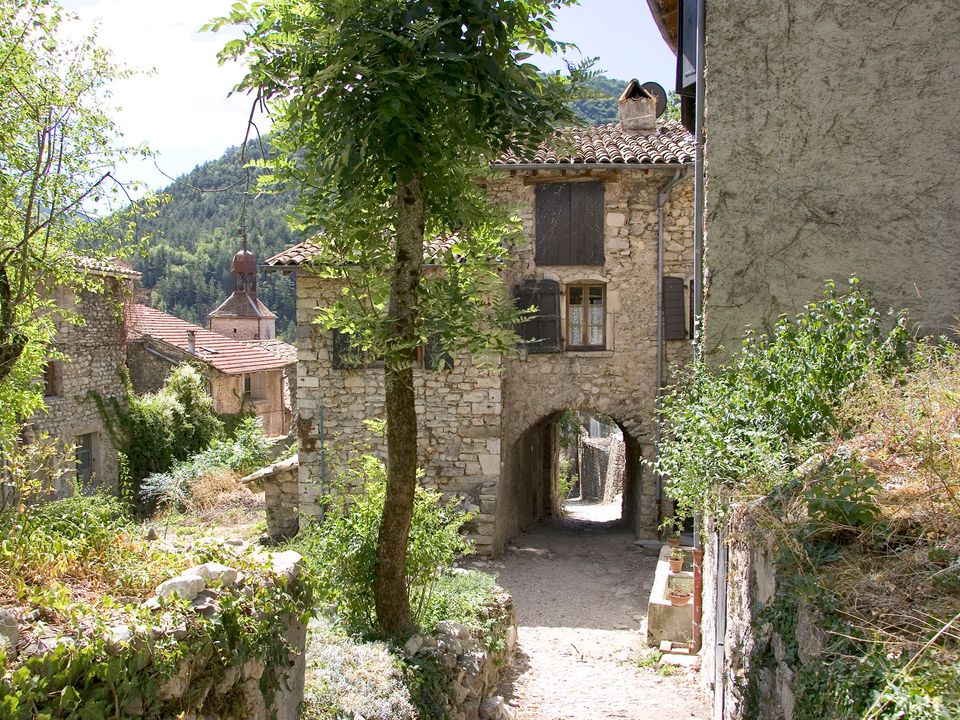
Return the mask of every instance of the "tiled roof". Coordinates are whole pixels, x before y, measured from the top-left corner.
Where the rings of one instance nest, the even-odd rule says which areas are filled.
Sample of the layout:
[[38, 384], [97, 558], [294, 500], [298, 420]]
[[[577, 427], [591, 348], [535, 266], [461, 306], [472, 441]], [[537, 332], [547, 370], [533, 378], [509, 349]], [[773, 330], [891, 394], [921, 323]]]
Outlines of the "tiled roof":
[[90, 273], [120, 277], [137, 278], [142, 274], [115, 261], [107, 258], [96, 258], [84, 255], [75, 254], [74, 257], [77, 267]]
[[245, 344], [249, 344], [263, 349], [281, 358], [287, 363], [294, 363], [298, 361], [298, 352], [295, 346], [277, 339], [263, 339], [261, 340], [246, 340], [240, 341]]
[[237, 290], [232, 293], [221, 305], [209, 313], [209, 317], [216, 317], [261, 318], [276, 318], [277, 316], [273, 313], [256, 297], [244, 291]]
[[532, 157], [521, 158], [511, 151], [501, 156], [494, 166], [502, 169], [514, 166], [532, 164], [549, 164], [594, 163], [602, 165], [667, 164], [694, 163], [694, 138], [677, 120], [658, 122], [657, 132], [646, 135], [640, 135], [624, 131], [619, 123], [569, 129], [558, 133], [555, 139], [542, 143]]
[[[305, 264], [321, 252], [321, 246], [314, 240], [307, 240], [280, 252], [266, 260], [265, 265], [268, 270], [273, 269], [294, 268]], [[455, 234], [444, 236], [439, 236], [427, 242], [424, 252], [424, 258], [428, 263], [450, 247], [460, 238]]]
[[213, 367], [222, 373], [233, 375], [283, 368], [289, 362], [275, 354], [259, 347], [232, 339], [144, 305], [136, 304], [130, 307], [128, 318], [128, 341], [136, 341], [146, 337], [160, 342], [189, 356], [187, 330], [195, 332], [195, 352], [191, 357]]

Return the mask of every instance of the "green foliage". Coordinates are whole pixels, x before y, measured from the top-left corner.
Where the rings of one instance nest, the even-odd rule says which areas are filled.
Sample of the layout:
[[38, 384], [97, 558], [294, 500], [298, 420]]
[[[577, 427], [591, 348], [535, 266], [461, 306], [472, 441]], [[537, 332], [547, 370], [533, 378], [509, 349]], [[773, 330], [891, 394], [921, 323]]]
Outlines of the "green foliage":
[[[69, 613], [70, 593], [64, 583], [77, 582], [106, 594], [99, 602], [109, 602], [109, 595], [124, 596], [135, 595], [153, 587], [182, 564], [182, 558], [141, 541], [120, 500], [105, 495], [95, 494], [24, 506], [19, 511], [0, 514], [0, 587], [6, 588], [17, 600], [37, 603], [48, 613]], [[0, 589], [0, 603], [5, 593]]]
[[[23, 423], [43, 407], [43, 386], [38, 380], [48, 359], [63, 357], [51, 347], [58, 322], [79, 323], [83, 320], [68, 307], [83, 292], [104, 293], [120, 301], [116, 280], [84, 271], [79, 257], [128, 256], [138, 248], [137, 228], [130, 215], [110, 214], [111, 209], [128, 203], [126, 192], [113, 175], [113, 165], [144, 152], [143, 148], [121, 148], [118, 133], [104, 101], [109, 83], [127, 76], [90, 37], [72, 42], [62, 26], [73, 19], [54, 2], [43, 0], [8, 0], [0, 4], [0, 167], [0, 430], [0, 456], [7, 458], [17, 452]], [[154, 204], [149, 199], [134, 209], [138, 212]]]
[[572, 472], [571, 463], [569, 457], [561, 456], [559, 461], [557, 491], [558, 497], [561, 503], [565, 502], [569, 497], [573, 489], [579, 481], [578, 475]]
[[[218, 595], [218, 613], [208, 618], [193, 611], [187, 602], [175, 598], [161, 602], [161, 611], [127, 608], [127, 620], [135, 635], [128, 641], [111, 641], [107, 627], [95, 617], [84, 618], [83, 637], [59, 644], [51, 651], [0, 667], [0, 716], [14, 720], [27, 720], [32, 718], [105, 720], [120, 717], [174, 718], [188, 711], [216, 714], [238, 698], [229, 695], [219, 700], [209, 690], [224, 677], [227, 670], [254, 659], [267, 667], [259, 683], [269, 704], [280, 683], [276, 670], [287, 665], [290, 649], [284, 636], [289, 618], [309, 619], [313, 606], [313, 586], [309, 575], [303, 575], [293, 584], [270, 575], [270, 570], [252, 558], [225, 557], [210, 551], [208, 559], [226, 561], [244, 571], [247, 592], [225, 592]], [[188, 660], [203, 664], [204, 673], [190, 675], [190, 692], [182, 698], [164, 702], [157, 695], [162, 684]], [[126, 710], [130, 703], [143, 705], [140, 714]], [[183, 628], [176, 634], [168, 630], [178, 624]]]
[[810, 516], [817, 521], [835, 526], [860, 527], [868, 525], [877, 519], [880, 509], [876, 502], [876, 497], [879, 487], [875, 475], [866, 469], [860, 461], [849, 452], [837, 452], [813, 474], [812, 482], [804, 495]]
[[[385, 492], [385, 468], [377, 457], [362, 455], [351, 472], [352, 479], [364, 482], [362, 494], [350, 495], [342, 488], [326, 500], [327, 509], [324, 521], [311, 526], [297, 538], [297, 547], [312, 566], [320, 582], [320, 591], [325, 600], [334, 604], [345, 628], [351, 633], [370, 636], [375, 633], [376, 622], [372, 586], [377, 559], [376, 550]], [[435, 591], [456, 556], [469, 550], [469, 542], [458, 532], [470, 516], [458, 510], [455, 501], [443, 503], [438, 493], [417, 487], [406, 560], [406, 574], [411, 604], [416, 620], [436, 619], [444, 608], [454, 603], [447, 595], [438, 600]]]
[[262, 466], [272, 445], [262, 432], [262, 419], [258, 417], [245, 417], [236, 428], [232, 439], [215, 438], [203, 449], [185, 460], [175, 462], [168, 472], [150, 474], [141, 484], [141, 498], [149, 503], [183, 510], [196, 482], [209, 473], [225, 469], [237, 472], [246, 472]]
[[411, 699], [418, 712], [419, 720], [444, 720], [448, 719], [447, 708], [451, 701], [453, 684], [456, 678], [456, 670], [445, 666], [439, 655], [419, 653], [411, 657], [404, 658], [406, 684], [410, 692]]
[[129, 389], [124, 402], [112, 399], [105, 400], [97, 395], [93, 395], [116, 448], [124, 455], [127, 478], [132, 494], [139, 494], [139, 483], [149, 475], [168, 470], [176, 460], [181, 460], [200, 451], [223, 433], [223, 425], [213, 412], [212, 399], [207, 392], [204, 379], [196, 368], [188, 364], [182, 364], [172, 371], [159, 391], [138, 396]]
[[884, 331], [880, 317], [853, 280], [847, 294], [839, 294], [829, 283], [820, 302], [810, 304], [795, 319], [781, 318], [769, 335], [748, 337], [732, 363], [714, 368], [701, 364], [694, 367], [692, 375], [665, 395], [660, 413], [667, 429], [658, 449], [657, 471], [670, 478], [668, 490], [683, 515], [699, 511], [706, 505], [713, 510], [722, 510], [721, 494], [763, 494], [790, 480], [790, 469], [804, 453], [804, 444], [823, 438], [838, 429], [837, 408], [870, 372], [891, 372], [904, 357], [907, 337], [900, 322], [889, 333]]

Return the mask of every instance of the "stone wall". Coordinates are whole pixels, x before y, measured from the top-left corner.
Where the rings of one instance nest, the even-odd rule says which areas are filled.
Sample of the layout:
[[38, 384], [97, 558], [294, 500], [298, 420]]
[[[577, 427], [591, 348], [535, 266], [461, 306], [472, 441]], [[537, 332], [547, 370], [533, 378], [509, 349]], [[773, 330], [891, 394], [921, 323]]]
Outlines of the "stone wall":
[[[501, 204], [517, 209], [528, 243], [516, 249], [505, 279], [512, 286], [525, 278], [552, 279], [561, 283], [561, 328], [566, 322], [563, 288], [568, 283], [593, 282], [606, 284], [607, 350], [532, 354], [505, 360], [503, 376], [503, 477], [498, 490], [498, 543], [503, 542], [543, 515], [544, 504], [531, 504], [532, 488], [531, 447], [538, 443], [529, 433], [566, 410], [593, 411], [613, 418], [624, 432], [627, 475], [622, 511], [639, 536], [655, 537], [661, 512], [651, 472], [640, 465], [641, 457], [652, 460], [656, 390], [657, 290], [657, 192], [673, 173], [632, 170], [591, 170], [588, 178], [604, 182], [605, 224], [604, 232], [605, 262], [603, 266], [536, 266], [534, 256], [536, 182], [576, 179], [575, 171], [503, 172], [488, 180], [488, 193]], [[673, 190], [665, 208], [665, 275], [692, 279], [692, 179], [685, 179]], [[665, 342], [666, 365], [683, 365], [690, 357], [689, 341]]]
[[503, 671], [510, 665], [517, 641], [517, 629], [513, 601], [509, 594], [502, 593], [486, 608], [490, 634], [501, 637], [504, 642], [496, 649], [486, 648], [468, 627], [453, 621], [440, 621], [432, 634], [411, 636], [403, 649], [409, 656], [430, 655], [439, 658], [444, 666], [453, 669], [454, 678], [451, 690], [452, 699], [445, 716], [453, 720], [512, 720], [512, 712], [504, 699], [496, 693]]
[[[528, 242], [513, 249], [513, 260], [503, 275], [508, 288], [525, 278], [550, 278], [564, 283], [589, 281], [606, 284], [607, 348], [601, 351], [530, 354], [489, 362], [481, 368], [465, 353], [455, 358], [452, 369], [435, 372], [416, 367], [414, 374], [420, 437], [418, 459], [425, 472], [424, 484], [461, 499], [465, 507], [478, 513], [472, 535], [481, 553], [497, 552], [507, 540], [538, 519], [555, 511], [558, 439], [555, 420], [562, 410], [594, 411], [613, 417], [625, 432], [627, 480], [624, 495], [624, 512], [638, 534], [654, 537], [662, 510], [650, 471], [641, 469], [641, 457], [651, 458], [653, 450], [657, 321], [657, 192], [673, 173], [636, 170], [591, 171], [590, 177], [605, 182], [605, 264], [597, 267], [537, 267], [533, 260], [534, 182], [561, 178], [560, 171], [494, 173], [486, 183], [492, 199], [519, 212]], [[385, 444], [369, 432], [363, 421], [384, 417], [384, 376], [382, 367], [333, 369], [332, 335], [312, 324], [318, 306], [328, 305], [339, 289], [302, 271], [297, 276], [298, 369], [297, 396], [300, 451], [300, 508], [305, 515], [319, 514], [318, 497], [332, 485], [344, 463], [364, 442], [383, 455]], [[666, 207], [665, 273], [689, 279], [692, 274], [692, 181], [688, 179], [675, 188]], [[684, 364], [690, 356], [689, 341], [666, 342], [666, 363]]]
[[[117, 454], [91, 393], [97, 393], [104, 398], [123, 398], [126, 394], [121, 374], [126, 362], [125, 332], [123, 318], [124, 282], [113, 277], [105, 277], [105, 293], [81, 292], [77, 298], [68, 297], [66, 293], [58, 293], [58, 305], [81, 316], [84, 322], [77, 326], [58, 318], [54, 346], [66, 355], [68, 359], [56, 361], [57, 375], [55, 394], [45, 398], [47, 411], [36, 414], [29, 423], [30, 433], [45, 432], [57, 439], [68, 462], [72, 463], [75, 456], [72, 446], [84, 435], [91, 435], [94, 479], [93, 486], [116, 492], [118, 475]], [[72, 493], [74, 473], [68, 473], [55, 489], [58, 497]]]
[[[334, 483], [345, 464], [364, 446], [382, 456], [386, 453], [384, 440], [370, 432], [364, 421], [384, 418], [384, 368], [334, 369], [332, 359], [332, 332], [324, 332], [311, 322], [317, 306], [329, 301], [337, 291], [336, 286], [301, 272], [297, 279], [298, 366], [298, 429], [300, 468], [300, 509], [306, 516], [319, 514], [318, 497]], [[478, 368], [467, 354], [459, 355], [450, 370], [434, 371], [416, 368], [414, 374], [419, 430], [419, 462], [425, 473], [423, 485], [463, 498], [465, 507], [478, 511], [473, 536], [480, 552], [493, 551], [494, 505], [500, 462], [501, 379], [498, 370]]]
[[[722, 526], [712, 520], [706, 522], [703, 567], [702, 653], [701, 680], [707, 695], [713, 699], [715, 716], [724, 720], [792, 720], [795, 701], [793, 686], [794, 672], [786, 661], [785, 647], [796, 647], [801, 663], [814, 662], [823, 646], [824, 630], [818, 626], [815, 616], [801, 608], [791, 638], [782, 637], [766, 623], [757, 623], [757, 614], [776, 597], [778, 575], [771, 548], [764, 540], [769, 540], [769, 534], [757, 526], [754, 505], [742, 505], [734, 508], [727, 523]], [[718, 553], [721, 547], [726, 547], [727, 567], [726, 579], [718, 578]], [[726, 599], [726, 621], [717, 623], [718, 592]], [[750, 702], [747, 688], [751, 678], [756, 696]], [[726, 626], [721, 638], [717, 637], [717, 626]], [[772, 661], [757, 660], [761, 652], [766, 657], [772, 657]], [[718, 658], [717, 647], [722, 641], [722, 649]], [[722, 527], [722, 538], [717, 532]]]
[[960, 109], [955, 73], [960, 47], [960, 5], [940, 2], [890, 3], [853, 3], [835, 0], [813, 3], [774, 3], [757, 0], [706, 0], [706, 265], [709, 278], [705, 307], [706, 349], [735, 349], [747, 323], [761, 329], [781, 313], [793, 313], [820, 295], [826, 278], [842, 283], [856, 274], [882, 310], [907, 308], [924, 333], [956, 332], [960, 306], [955, 279], [960, 273], [960, 244], [956, 242], [960, 218], [960, 137], [953, 121]]
[[603, 438], [582, 437], [580, 442], [579, 469], [580, 495], [582, 499], [598, 500], [607, 503], [612, 502], [618, 494], [622, 493], [625, 467], [625, 444], [620, 436], [611, 435]]
[[299, 529], [299, 459], [295, 456], [259, 470], [241, 479], [241, 483], [259, 484], [263, 487], [266, 505], [267, 532], [271, 537], [282, 538], [295, 536]]

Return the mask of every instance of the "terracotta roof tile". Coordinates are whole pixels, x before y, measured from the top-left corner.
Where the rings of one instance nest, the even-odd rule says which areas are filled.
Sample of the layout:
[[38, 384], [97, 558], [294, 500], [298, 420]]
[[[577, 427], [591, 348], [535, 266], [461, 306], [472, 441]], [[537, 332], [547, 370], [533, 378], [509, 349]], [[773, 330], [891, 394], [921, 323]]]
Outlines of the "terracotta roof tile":
[[195, 352], [192, 357], [215, 368], [222, 373], [233, 375], [284, 368], [290, 362], [267, 350], [229, 338], [144, 305], [133, 304], [128, 311], [128, 341], [136, 341], [146, 337], [159, 341], [180, 351], [185, 355], [189, 355], [187, 331], [195, 331]]
[[121, 264], [117, 261], [109, 258], [96, 258], [84, 255], [75, 254], [74, 257], [77, 267], [90, 273], [120, 277], [138, 278], [142, 274], [134, 270]]
[[257, 297], [246, 292], [237, 290], [233, 292], [221, 305], [209, 313], [209, 317], [267, 318], [277, 318]]
[[533, 156], [521, 158], [514, 152], [505, 153], [493, 166], [501, 168], [531, 164], [558, 164], [585, 163], [630, 165], [635, 164], [681, 164], [694, 162], [694, 137], [677, 121], [665, 121], [658, 123], [657, 132], [647, 135], [640, 135], [624, 131], [619, 123], [590, 127], [574, 128], [560, 132], [555, 139], [542, 143]]
[[264, 339], [260, 340], [244, 340], [239, 342], [261, 348], [284, 360], [289, 364], [294, 363], [298, 361], [298, 352], [296, 346], [290, 344], [277, 339]]

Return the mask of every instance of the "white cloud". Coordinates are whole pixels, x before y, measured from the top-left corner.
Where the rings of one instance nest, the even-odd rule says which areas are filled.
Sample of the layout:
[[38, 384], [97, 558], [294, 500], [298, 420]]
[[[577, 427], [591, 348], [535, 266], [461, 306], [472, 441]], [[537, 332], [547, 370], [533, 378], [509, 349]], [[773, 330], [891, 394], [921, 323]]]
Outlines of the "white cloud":
[[[158, 153], [157, 163], [162, 171], [174, 177], [188, 171], [198, 164], [220, 156], [225, 148], [242, 143], [252, 100], [244, 94], [226, 97], [243, 76], [243, 66], [234, 63], [218, 66], [216, 52], [231, 36], [230, 32], [200, 33], [199, 28], [213, 17], [229, 12], [230, 0], [167, 0], [161, 3], [144, 0], [71, 0], [63, 4], [80, 17], [80, 27], [72, 28], [71, 33], [86, 33], [99, 23], [98, 40], [100, 45], [110, 50], [115, 60], [128, 67], [143, 72], [132, 78], [116, 82], [111, 88], [114, 103], [121, 108], [116, 119], [127, 143], [134, 144], [146, 142]], [[154, 188], [170, 182], [150, 164], [127, 167], [123, 173], [148, 182]], [[262, 117], [258, 123], [265, 130]]]

